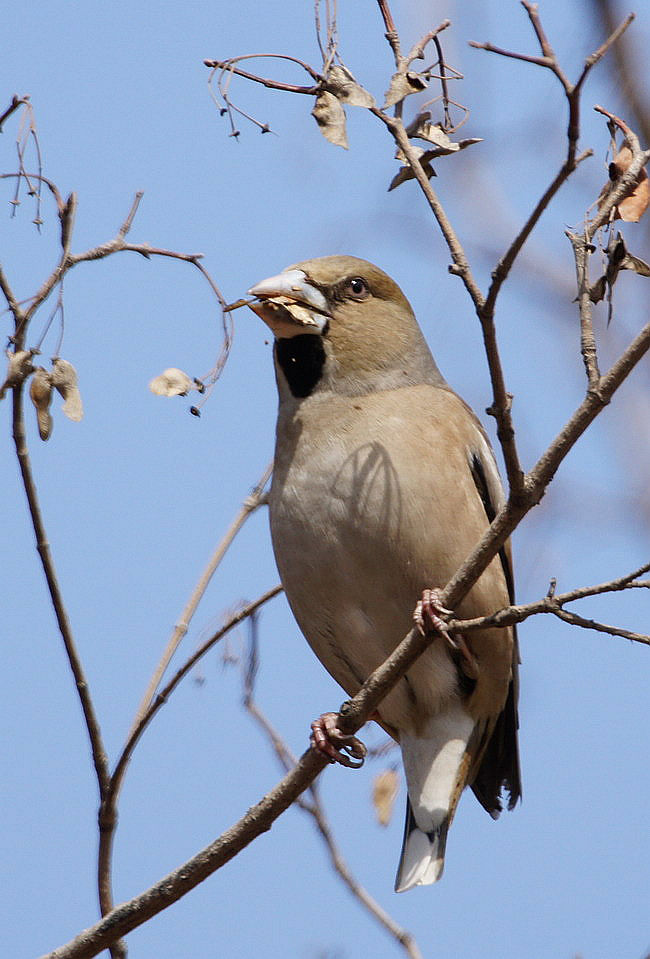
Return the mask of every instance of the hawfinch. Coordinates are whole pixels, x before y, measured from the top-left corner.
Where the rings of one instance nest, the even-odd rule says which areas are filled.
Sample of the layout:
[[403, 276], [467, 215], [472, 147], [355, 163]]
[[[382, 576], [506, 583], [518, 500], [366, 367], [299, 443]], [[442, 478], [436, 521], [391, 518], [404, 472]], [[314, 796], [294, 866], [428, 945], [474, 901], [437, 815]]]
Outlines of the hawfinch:
[[[279, 400], [274, 470], [269, 502], [273, 548], [286, 596], [300, 628], [323, 665], [348, 694], [353, 695], [410, 630], [416, 601], [431, 587], [443, 587], [479, 541], [504, 499], [491, 445], [473, 412], [448, 386], [435, 364], [409, 303], [396, 283], [378, 267], [356, 257], [337, 255], [307, 260], [253, 286], [251, 308], [268, 324], [275, 337], [274, 353]], [[400, 745], [408, 789], [405, 833], [395, 886], [397, 892], [436, 881], [442, 874], [447, 833], [463, 788], [468, 784], [493, 819], [500, 815], [502, 788], [512, 809], [521, 794], [517, 739], [517, 642], [514, 628], [493, 628], [469, 634], [455, 646], [438, 637], [382, 701], [375, 718]], [[493, 613], [514, 599], [509, 545], [491, 563], [454, 612], [469, 619]], [[320, 728], [315, 745], [336, 756]]]

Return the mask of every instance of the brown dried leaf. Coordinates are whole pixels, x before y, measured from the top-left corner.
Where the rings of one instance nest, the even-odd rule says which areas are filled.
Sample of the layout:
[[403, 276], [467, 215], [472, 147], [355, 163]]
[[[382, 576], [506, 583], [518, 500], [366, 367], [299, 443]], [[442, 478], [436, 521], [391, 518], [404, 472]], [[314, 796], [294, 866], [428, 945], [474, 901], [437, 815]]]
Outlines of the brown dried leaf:
[[627, 252], [619, 268], [631, 270], [642, 276], [650, 277], [650, 265], [641, 259]]
[[423, 91], [427, 87], [428, 82], [421, 74], [411, 71], [405, 73], [397, 72], [392, 76], [389, 88], [386, 92], [383, 108], [385, 110], [399, 102], [409, 95]]
[[3, 399], [7, 389], [17, 386], [34, 370], [31, 362], [33, 354], [30, 350], [22, 350], [15, 352], [7, 350], [6, 354], [8, 358], [8, 366], [5, 380], [0, 390], [0, 399]]
[[624, 198], [618, 205], [618, 211], [622, 220], [626, 222], [638, 222], [643, 215], [650, 204], [650, 186], [646, 171], [642, 169], [640, 180], [630, 195]]
[[191, 389], [195, 388], [195, 382], [183, 371], [177, 368], [168, 368], [161, 374], [150, 381], [149, 387], [152, 392], [157, 395], [170, 397], [179, 395], [183, 396], [187, 394]]
[[327, 90], [323, 90], [316, 98], [315, 106], [311, 112], [325, 138], [335, 145], [348, 149], [348, 144], [346, 132], [346, 119], [344, 109], [338, 98]]
[[605, 275], [603, 275], [589, 288], [589, 297], [592, 303], [596, 304], [604, 298], [607, 290], [607, 279]]
[[325, 78], [327, 90], [342, 102], [362, 107], [371, 108], [376, 105], [374, 97], [357, 82], [346, 66], [342, 65], [332, 65]]
[[387, 826], [390, 821], [395, 801], [399, 791], [399, 780], [397, 772], [394, 768], [389, 768], [376, 776], [373, 785], [373, 804], [378, 821], [383, 826]]
[[[636, 183], [614, 209], [612, 215], [612, 220], [620, 219], [626, 222], [638, 222], [650, 204], [650, 185], [646, 171], [642, 168]], [[609, 166], [609, 181], [602, 189], [598, 198], [598, 209], [600, 210], [623, 174], [627, 171], [633, 159], [632, 150], [624, 144]]]
[[[426, 151], [418, 147], [414, 147], [415, 152], [417, 153], [420, 164], [428, 179], [437, 176], [430, 162], [431, 158], [435, 155], [435, 151]], [[391, 181], [388, 190], [390, 192], [402, 183], [414, 178], [415, 175], [410, 165], [405, 163]], [[404, 161], [405, 158], [401, 150], [397, 150], [396, 158]]]
[[627, 250], [623, 236], [620, 232], [612, 232], [606, 251], [608, 261], [606, 271], [589, 289], [590, 300], [595, 304], [607, 297], [609, 308], [608, 324], [611, 320], [612, 310], [612, 291], [618, 277], [620, 270], [631, 270], [642, 276], [650, 277], [650, 264], [635, 256]]
[[44, 441], [48, 440], [51, 434], [52, 426], [52, 418], [49, 411], [52, 395], [52, 375], [42, 367], [38, 367], [35, 372], [30, 382], [30, 397], [36, 411], [37, 421], [40, 439]]
[[430, 122], [431, 112], [424, 112], [417, 115], [412, 122], [405, 130], [410, 138], [423, 139], [434, 144], [438, 148], [430, 152], [431, 158], [448, 155], [464, 149], [469, 146], [482, 141], [482, 138], [469, 138], [458, 141], [452, 141], [442, 129], [439, 124]]
[[77, 373], [73, 365], [65, 360], [57, 357], [52, 360], [53, 368], [51, 374], [51, 382], [64, 399], [63, 411], [68, 418], [75, 422], [79, 422], [83, 416], [83, 407], [80, 393], [78, 387]]

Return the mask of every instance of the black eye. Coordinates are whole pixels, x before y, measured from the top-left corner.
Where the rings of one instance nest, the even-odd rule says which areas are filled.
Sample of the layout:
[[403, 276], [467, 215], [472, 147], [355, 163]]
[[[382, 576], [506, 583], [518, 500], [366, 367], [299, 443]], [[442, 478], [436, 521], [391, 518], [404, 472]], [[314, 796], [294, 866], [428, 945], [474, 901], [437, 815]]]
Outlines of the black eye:
[[351, 277], [346, 284], [346, 292], [355, 299], [365, 299], [370, 293], [367, 283], [362, 277]]

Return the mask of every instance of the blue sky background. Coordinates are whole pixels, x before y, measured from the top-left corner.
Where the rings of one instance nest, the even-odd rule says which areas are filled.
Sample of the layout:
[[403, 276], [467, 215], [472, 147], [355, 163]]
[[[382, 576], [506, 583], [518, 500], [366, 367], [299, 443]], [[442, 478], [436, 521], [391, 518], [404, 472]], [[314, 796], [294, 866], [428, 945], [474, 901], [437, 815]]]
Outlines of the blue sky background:
[[[73, 252], [113, 237], [139, 189], [145, 192], [130, 238], [190, 253], [199, 252], [228, 300], [237, 299], [254, 282], [306, 257], [342, 252], [369, 258], [390, 272], [408, 295], [445, 376], [480, 414], [491, 401], [479, 327], [459, 280], [447, 274], [448, 254], [414, 183], [385, 192], [396, 166], [385, 130], [361, 109], [349, 109], [349, 153], [325, 143], [310, 115], [312, 101], [234, 81], [234, 100], [278, 133], [264, 136], [243, 121], [237, 143], [208, 96], [203, 58], [284, 51], [319, 66], [310, 3], [66, 3], [26, 0], [14, 8], [2, 42], [0, 109], [17, 93], [32, 95], [47, 177], [80, 197]], [[28, 408], [30, 446], [50, 542], [109, 753], [116, 757], [155, 663], [206, 561], [272, 454], [276, 399], [268, 332], [254, 315], [239, 310], [231, 359], [200, 420], [187, 414], [188, 400], [163, 400], [149, 393], [148, 380], [170, 365], [200, 376], [210, 368], [220, 345], [220, 320], [208, 287], [190, 265], [124, 254], [73, 269], [66, 280], [66, 331], [62, 353], [78, 370], [86, 417], [76, 425], [56, 410], [53, 437], [41, 444]], [[322, 792], [343, 853], [358, 880], [416, 937], [426, 958], [639, 959], [650, 949], [647, 721], [649, 649], [538, 617], [521, 627], [523, 804], [494, 825], [468, 793], [453, 824], [443, 882], [397, 897], [391, 890], [401, 842], [403, 790], [390, 828], [376, 826], [370, 800], [372, 779], [387, 763], [374, 762], [358, 773], [332, 767], [322, 776]], [[35, 956], [58, 946], [95, 920], [96, 787], [82, 718], [41, 573], [10, 437], [10, 404], [0, 404], [2, 436], [4, 665], [2, 680], [1, 888], [7, 956]], [[565, 151], [566, 110], [550, 73], [468, 48], [470, 38], [537, 53], [532, 31], [518, 3], [394, 3], [405, 46], [448, 15], [455, 24], [443, 37], [447, 59], [466, 75], [456, 94], [472, 111], [461, 135], [484, 137], [484, 142], [437, 164], [437, 187], [484, 289], [495, 261], [560, 165]], [[115, 853], [115, 900], [137, 894], [214, 839], [280, 778], [271, 750], [241, 708], [241, 678], [218, 647], [162, 710], [135, 753], [123, 791]], [[293, 808], [264, 836], [186, 898], [129, 936], [131, 956], [392, 958], [401, 951], [343, 890], [308, 819]], [[648, 560], [649, 379], [647, 359], [560, 470], [552, 489], [514, 538], [519, 600], [539, 599], [555, 576], [560, 591], [620, 576]], [[607, 129], [590, 109], [595, 102], [626, 115], [624, 96], [608, 65], [599, 66], [585, 88], [581, 145], [595, 150], [545, 215], [500, 301], [499, 334], [524, 465], [531, 466], [583, 396], [572, 257], [564, 229], [578, 225], [606, 177]], [[344, 698], [309, 650], [279, 597], [262, 613], [258, 701], [296, 753], [306, 746], [310, 719]], [[187, 654], [243, 599], [252, 599], [278, 581], [262, 510], [239, 536], [208, 592], [184, 645]], [[10, 220], [11, 186], [1, 184], [0, 256], [18, 298], [32, 294], [57, 260], [59, 224], [48, 198], [40, 237], [27, 199]], [[381, 98], [393, 68], [375, 3], [340, 3], [340, 54], [361, 83]], [[571, 77], [603, 39], [587, 3], [546, 3], [539, 6], [549, 36]], [[599, 307], [595, 324], [605, 366], [647, 319], [647, 282], [630, 274], [619, 279], [613, 323]], [[638, 591], [583, 604], [583, 614], [647, 632], [650, 599]], [[650, 14], [641, 4], [631, 38], [637, 53], [648, 49]], [[15, 116], [0, 140], [3, 172], [15, 170]], [[630, 249], [648, 259], [647, 228], [624, 227]], [[260, 65], [260, 72], [302, 84], [297, 67]], [[35, 319], [30, 345], [44, 328], [48, 305]], [[230, 653], [241, 654], [245, 631], [230, 640]], [[57, 342], [54, 329], [43, 347], [46, 361]]]

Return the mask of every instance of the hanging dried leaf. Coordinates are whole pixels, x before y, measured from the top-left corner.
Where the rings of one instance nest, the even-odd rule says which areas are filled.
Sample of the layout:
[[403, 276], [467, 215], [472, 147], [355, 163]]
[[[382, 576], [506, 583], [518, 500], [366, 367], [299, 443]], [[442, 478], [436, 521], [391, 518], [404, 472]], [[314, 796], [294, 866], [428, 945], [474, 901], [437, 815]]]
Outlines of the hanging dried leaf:
[[428, 82], [421, 74], [411, 71], [407, 71], [406, 73], [398, 72], [392, 76], [389, 88], [386, 92], [383, 108], [385, 110], [399, 102], [409, 95], [421, 92], [427, 87]]
[[319, 126], [324, 137], [333, 144], [348, 149], [348, 144], [346, 132], [346, 119], [343, 107], [336, 96], [324, 89], [316, 98], [315, 105], [311, 113]]
[[373, 804], [378, 821], [383, 826], [387, 826], [390, 821], [394, 805], [399, 789], [399, 779], [395, 768], [389, 768], [376, 776], [373, 785]]
[[605, 275], [603, 275], [589, 288], [589, 297], [592, 303], [598, 303], [604, 298], [607, 290], [607, 280]]
[[431, 115], [428, 111], [417, 115], [413, 121], [405, 130], [410, 138], [423, 139], [434, 144], [438, 149], [430, 151], [431, 158], [448, 155], [464, 149], [469, 146], [482, 141], [482, 138], [469, 138], [458, 141], [452, 141], [442, 129], [439, 124], [430, 122]]
[[[631, 186], [629, 192], [618, 204], [612, 212], [611, 220], [620, 219], [626, 222], [638, 222], [650, 204], [650, 185], [646, 171], [642, 169], [635, 185]], [[632, 152], [628, 146], [624, 145], [609, 166], [609, 181], [602, 189], [598, 198], [598, 209], [600, 210], [617, 184], [620, 178], [628, 169], [633, 159]]]
[[170, 397], [179, 395], [183, 396], [196, 386], [195, 382], [183, 371], [177, 368], [168, 368], [161, 374], [150, 381], [149, 387], [153, 394]]
[[19, 385], [33, 370], [31, 361], [34, 354], [28, 350], [21, 350], [16, 352], [6, 351], [8, 359], [8, 366], [5, 380], [0, 390], [0, 400], [3, 399], [7, 390]]
[[606, 252], [608, 261], [605, 273], [589, 288], [589, 299], [594, 303], [598, 303], [606, 297], [609, 305], [608, 314], [608, 325], [611, 321], [613, 308], [612, 298], [613, 287], [618, 277], [620, 270], [631, 270], [642, 276], [650, 277], [650, 265], [641, 259], [629, 253], [625, 245], [624, 238], [620, 232], [611, 233]]
[[51, 434], [52, 426], [52, 417], [49, 411], [52, 394], [52, 375], [42, 367], [38, 367], [35, 372], [30, 382], [30, 397], [36, 411], [37, 421], [40, 439], [44, 441], [48, 440]]
[[73, 365], [65, 360], [57, 357], [52, 360], [53, 368], [51, 374], [51, 381], [53, 385], [64, 399], [63, 411], [68, 418], [75, 422], [79, 422], [83, 416], [83, 409], [81, 397], [78, 387], [77, 373]]
[[[393, 178], [387, 191], [390, 192], [402, 183], [415, 178], [415, 175], [410, 165], [405, 162], [405, 158], [401, 150], [397, 150], [396, 158], [402, 160], [404, 164]], [[431, 159], [434, 155], [435, 151], [426, 151], [419, 147], [412, 147], [416, 153], [421, 167], [429, 180], [437, 175], [430, 162]]]
[[328, 72], [325, 79], [327, 90], [342, 102], [361, 107], [371, 108], [376, 105], [374, 97], [359, 84], [348, 69], [342, 65], [333, 65]]

